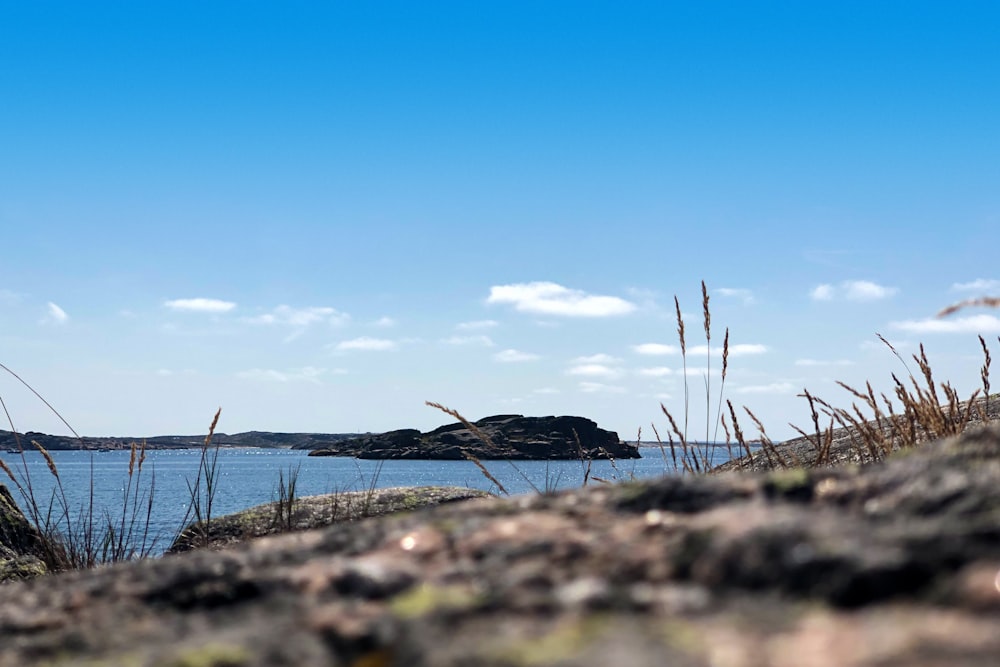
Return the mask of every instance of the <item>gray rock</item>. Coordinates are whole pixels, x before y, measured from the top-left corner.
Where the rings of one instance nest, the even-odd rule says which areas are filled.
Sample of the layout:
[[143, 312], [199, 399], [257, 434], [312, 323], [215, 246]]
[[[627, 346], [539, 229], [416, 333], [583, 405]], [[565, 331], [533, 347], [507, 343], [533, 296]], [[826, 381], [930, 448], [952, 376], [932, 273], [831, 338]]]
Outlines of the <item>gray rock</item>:
[[8, 488], [0, 483], [0, 583], [8, 581], [28, 579], [45, 573], [47, 569], [42, 559], [46, 554], [45, 544], [41, 535], [27, 519], [16, 503]]
[[616, 485], [599, 485], [557, 494], [472, 500], [250, 541], [221, 551], [201, 550], [155, 560], [40, 578], [0, 587], [0, 666], [99, 664], [256, 666], [369, 665], [694, 665], [773, 666], [995, 665], [1000, 649], [1000, 431], [997, 427], [926, 445], [875, 465], [673, 478]]

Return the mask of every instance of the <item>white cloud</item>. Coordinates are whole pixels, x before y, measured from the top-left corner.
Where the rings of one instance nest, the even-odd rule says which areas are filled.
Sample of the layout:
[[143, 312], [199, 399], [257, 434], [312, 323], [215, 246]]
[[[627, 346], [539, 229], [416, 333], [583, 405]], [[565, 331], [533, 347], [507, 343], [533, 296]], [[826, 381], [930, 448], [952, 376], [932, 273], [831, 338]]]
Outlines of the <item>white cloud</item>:
[[47, 314], [46, 321], [52, 322], [59, 325], [65, 324], [69, 319], [68, 314], [58, 305], [52, 302], [47, 302]]
[[[729, 346], [729, 356], [732, 357], [762, 354], [768, 351], [767, 346], [760, 344], [734, 344]], [[708, 350], [707, 345], [697, 345], [688, 349], [689, 356], [704, 356]], [[722, 351], [722, 347], [713, 346], [711, 350], [713, 354], [721, 355]]]
[[610, 364], [617, 363], [621, 360], [610, 355], [602, 353], [592, 355], [579, 357], [574, 359], [572, 363], [577, 364]]
[[726, 298], [734, 298], [741, 299], [744, 305], [751, 305], [756, 302], [751, 290], [742, 288], [719, 288], [712, 291], [720, 296]]
[[845, 291], [845, 295], [848, 300], [859, 301], [867, 301], [878, 300], [890, 297], [897, 293], [899, 289], [892, 287], [885, 287], [869, 281], [847, 281], [842, 285]]
[[248, 322], [255, 324], [289, 326], [299, 328], [305, 328], [313, 324], [327, 322], [332, 325], [342, 325], [351, 318], [346, 313], [342, 313], [331, 307], [310, 307], [296, 308], [286, 305], [279, 305], [271, 312], [256, 317], [246, 318]]
[[706, 376], [713, 377], [721, 375], [721, 369], [718, 367], [712, 367], [710, 370], [703, 367], [689, 367], [686, 370], [682, 369], [678, 370], [678, 373], [687, 377], [694, 377], [701, 378]]
[[498, 326], [498, 322], [494, 320], [480, 320], [476, 321], [472, 321], [459, 323], [456, 327], [457, 329], [465, 331], [480, 330]]
[[951, 290], [962, 291], [972, 291], [985, 293], [988, 292], [1000, 292], [1000, 280], [979, 278], [973, 281], [965, 283], [954, 283]]
[[354, 339], [342, 341], [336, 345], [334, 349], [338, 351], [391, 351], [398, 348], [398, 344], [392, 340], [372, 338], [370, 337], [360, 337]]
[[824, 301], [833, 299], [834, 293], [834, 288], [828, 284], [821, 284], [814, 288], [810, 293], [811, 298], [815, 300], [820, 300]]
[[600, 364], [578, 364], [568, 369], [566, 374], [573, 375], [613, 378], [621, 375], [621, 370], [612, 367]]
[[578, 386], [580, 390], [585, 393], [624, 393], [625, 389], [621, 387], [617, 386], [594, 382], [580, 382]]
[[950, 319], [929, 318], [921, 320], [910, 320], [891, 323], [891, 327], [912, 333], [964, 333], [987, 334], [1000, 333], [1000, 317], [984, 314]]
[[473, 335], [471, 336], [453, 336], [440, 340], [443, 344], [459, 346], [476, 346], [491, 347], [496, 346], [494, 342], [489, 336], [483, 335]]
[[165, 368], [161, 368], [154, 372], [157, 376], [164, 377], [168, 377], [180, 375], [189, 376], [197, 375], [197, 371], [189, 368], [177, 371]]
[[214, 313], [223, 313], [231, 311], [236, 308], [236, 303], [217, 299], [207, 298], [191, 298], [187, 299], [181, 299], [169, 300], [164, 303], [164, 306], [173, 310], [184, 311]]
[[579, 317], [603, 317], [623, 315], [635, 310], [635, 305], [619, 297], [591, 295], [579, 290], [573, 290], [552, 282], [532, 282], [495, 286], [491, 287], [487, 303], [503, 303], [512, 304], [518, 311], [549, 315]]
[[803, 359], [799, 359], [794, 362], [795, 366], [808, 367], [841, 366], [847, 366], [854, 365], [854, 361], [844, 360], [837, 360], [829, 361], [825, 360]]
[[392, 318], [387, 316], [383, 316], [377, 320], [372, 323], [373, 326], [383, 328], [388, 328], [396, 326], [397, 322]]
[[[300, 369], [294, 369], [286, 371], [281, 371], [270, 369], [262, 369], [256, 368], [238, 372], [236, 376], [242, 379], [286, 383], [296, 381], [302, 381], [319, 384], [321, 376], [331, 372], [322, 368], [308, 366]], [[336, 374], [344, 374], [343, 370], [337, 370], [331, 371]]]
[[525, 362], [537, 360], [541, 357], [539, 355], [531, 353], [523, 352], [513, 349], [509, 349], [496, 353], [493, 358], [498, 362], [507, 363]]
[[619, 363], [620, 359], [604, 353], [600, 353], [592, 355], [578, 357], [571, 361], [572, 365], [567, 371], [567, 374], [572, 375], [613, 378], [622, 375], [622, 370], [614, 365]]
[[795, 386], [787, 382], [777, 382], [764, 385], [750, 385], [736, 388], [734, 392], [745, 394], [786, 394], [795, 390]]
[[633, 346], [633, 349], [636, 353], [646, 355], [661, 355], [680, 354], [680, 348], [676, 346], [657, 343], [646, 343]]
[[812, 299], [822, 301], [828, 301], [838, 297], [853, 301], [864, 302], [884, 299], [895, 295], [899, 290], [894, 287], [886, 287], [870, 281], [858, 280], [848, 280], [835, 287], [829, 284], [822, 284], [814, 288], [810, 294]]
[[672, 368], [660, 366], [662, 367], [657, 367], [643, 368], [638, 371], [639, 375], [650, 377], [663, 377], [675, 374]]

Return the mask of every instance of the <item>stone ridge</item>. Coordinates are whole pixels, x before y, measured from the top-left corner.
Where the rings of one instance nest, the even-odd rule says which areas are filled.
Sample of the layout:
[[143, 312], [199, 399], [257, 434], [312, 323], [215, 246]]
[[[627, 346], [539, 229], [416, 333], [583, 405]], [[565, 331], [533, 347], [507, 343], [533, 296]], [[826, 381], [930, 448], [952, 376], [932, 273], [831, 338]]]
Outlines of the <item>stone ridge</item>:
[[348, 665], [460, 666], [577, 665], [784, 667], [995, 666], [1000, 647], [1000, 428], [991, 427], [922, 446], [874, 465], [661, 479], [504, 499], [477, 499], [252, 541], [221, 551], [205, 551], [0, 585], [0, 667], [47, 665], [210, 665], [236, 667]]
[[413, 429], [405, 429], [344, 440], [332, 446], [310, 452], [310, 456], [350, 456], [368, 459], [424, 459], [461, 460], [471, 455], [479, 459], [538, 460], [622, 459], [639, 457], [638, 448], [619, 439], [617, 433], [599, 428], [592, 420], [574, 416], [527, 417], [520, 415], [498, 415], [484, 418], [473, 424], [491, 440], [486, 442], [461, 423], [445, 425], [426, 433]]
[[[144, 437], [101, 437], [85, 436], [80, 438], [31, 432], [16, 435], [10, 431], [0, 430], [0, 449], [13, 450], [24, 447], [26, 451], [35, 451], [31, 441], [37, 442], [47, 450], [112, 449], [127, 449], [134, 443], [145, 443], [148, 449], [195, 448], [203, 446], [206, 435], [167, 435]], [[220, 446], [307, 449], [330, 446], [342, 440], [357, 437], [358, 433], [338, 434], [294, 433], [250, 431], [236, 434], [214, 433], [212, 443]]]

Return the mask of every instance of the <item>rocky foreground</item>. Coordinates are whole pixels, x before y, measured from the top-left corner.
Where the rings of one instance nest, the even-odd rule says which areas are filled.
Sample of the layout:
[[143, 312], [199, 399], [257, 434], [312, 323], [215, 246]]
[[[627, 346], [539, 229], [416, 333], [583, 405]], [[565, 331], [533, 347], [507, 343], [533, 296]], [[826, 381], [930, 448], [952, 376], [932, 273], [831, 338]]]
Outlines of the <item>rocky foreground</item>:
[[463, 460], [470, 455], [479, 459], [524, 460], [583, 460], [639, 458], [638, 447], [621, 441], [617, 433], [599, 428], [595, 422], [586, 418], [570, 416], [527, 417], [520, 415], [498, 415], [485, 418], [473, 423], [478, 433], [461, 423], [445, 425], [426, 433], [413, 429], [405, 429], [348, 439], [311, 451], [310, 456], [349, 456], [366, 459], [408, 459]]
[[475, 499], [308, 531], [257, 539], [218, 551], [205, 549], [155, 560], [0, 585], [0, 666], [47, 665], [255, 666], [274, 665], [703, 665], [738, 667], [995, 665], [1000, 654], [1000, 430], [996, 426], [923, 446], [874, 465], [678, 478], [611, 486], [598, 485], [554, 495]]

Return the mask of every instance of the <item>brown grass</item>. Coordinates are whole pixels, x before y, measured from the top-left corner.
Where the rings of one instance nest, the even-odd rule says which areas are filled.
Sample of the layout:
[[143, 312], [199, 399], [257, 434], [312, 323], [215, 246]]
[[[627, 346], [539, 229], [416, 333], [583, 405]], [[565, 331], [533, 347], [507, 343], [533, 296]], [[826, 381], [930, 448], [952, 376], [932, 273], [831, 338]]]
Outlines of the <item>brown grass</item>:
[[[877, 461], [897, 450], [916, 446], [926, 441], [960, 434], [973, 423], [986, 422], [995, 418], [991, 408], [990, 379], [991, 355], [985, 339], [979, 335], [984, 361], [980, 369], [981, 387], [963, 401], [950, 382], [938, 382], [923, 345], [911, 360], [918, 372], [913, 373], [907, 359], [881, 334], [875, 335], [901, 363], [906, 372], [905, 380], [892, 373], [892, 391], [878, 394], [869, 382], [859, 389], [842, 382], [836, 383], [852, 397], [848, 407], [837, 407], [805, 389], [799, 396], [807, 400], [812, 428], [807, 431], [790, 424], [808, 445], [807, 449], [785, 446], [770, 439], [763, 424], [748, 407], [742, 408], [758, 431], [759, 449], [752, 449], [742, 430], [734, 406], [727, 399], [728, 419], [721, 409], [728, 364], [729, 333], [727, 328], [723, 351], [722, 377], [716, 409], [717, 427], [722, 426], [731, 461], [724, 468], [752, 469], [826, 465], [847, 459], [857, 461]], [[685, 329], [678, 298], [674, 296], [685, 378], [685, 419], [683, 431], [662, 402], [660, 408], [669, 421], [668, 440], [674, 471], [696, 475], [711, 470], [707, 447], [700, 448], [691, 444], [687, 428], [688, 398]], [[1000, 298], [984, 297], [955, 304], [941, 311], [938, 316], [945, 317], [964, 308], [979, 306], [1000, 307]], [[704, 327], [707, 346], [711, 339], [711, 320], [708, 293], [704, 281], [701, 285]], [[710, 380], [706, 378], [706, 411], [710, 418]], [[664, 446], [654, 425], [657, 441]]]

